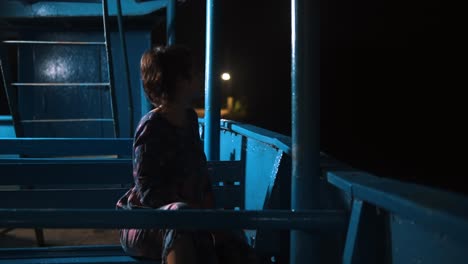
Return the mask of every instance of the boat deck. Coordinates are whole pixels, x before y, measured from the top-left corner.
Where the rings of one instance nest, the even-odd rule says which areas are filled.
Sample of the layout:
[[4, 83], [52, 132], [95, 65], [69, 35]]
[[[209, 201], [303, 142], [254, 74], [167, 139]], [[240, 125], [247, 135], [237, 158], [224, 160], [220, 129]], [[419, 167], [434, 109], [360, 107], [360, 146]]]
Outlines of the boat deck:
[[[119, 235], [118, 230], [88, 229], [44, 229], [45, 246], [66, 246], [89, 245], [119, 244]], [[35, 233], [33, 229], [14, 229], [6, 233], [2, 232], [6, 229], [0, 229], [0, 248], [25, 247], [33, 247], [37, 245]]]

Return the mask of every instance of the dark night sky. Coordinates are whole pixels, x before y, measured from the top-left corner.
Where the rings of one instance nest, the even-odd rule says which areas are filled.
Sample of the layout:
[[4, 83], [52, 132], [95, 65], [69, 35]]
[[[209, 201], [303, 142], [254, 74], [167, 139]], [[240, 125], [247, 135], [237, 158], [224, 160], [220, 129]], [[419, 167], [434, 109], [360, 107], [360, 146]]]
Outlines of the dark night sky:
[[[398, 1], [368, 0], [356, 1], [330, 0], [321, 2], [321, 140], [322, 150], [353, 166], [373, 173], [379, 176], [395, 178], [460, 192], [468, 193], [468, 187], [462, 184], [463, 174], [453, 166], [456, 162], [453, 158], [450, 163], [444, 162], [451, 152], [449, 145], [462, 143], [456, 140], [449, 143], [454, 135], [450, 124], [458, 110], [450, 110], [445, 100], [448, 94], [444, 93], [454, 80], [454, 63], [447, 59], [448, 53], [456, 49], [448, 32], [443, 28], [439, 2], [435, 0]], [[249, 116], [245, 121], [271, 130], [290, 135], [291, 114], [290, 109], [290, 1], [244, 1], [224, 0], [222, 4], [221, 16], [220, 51], [222, 68], [231, 71], [236, 92], [248, 96]], [[179, 8], [179, 14], [184, 17], [178, 25], [178, 42], [190, 46], [199, 57], [199, 66], [203, 68], [204, 42], [204, 1], [190, 1]]]

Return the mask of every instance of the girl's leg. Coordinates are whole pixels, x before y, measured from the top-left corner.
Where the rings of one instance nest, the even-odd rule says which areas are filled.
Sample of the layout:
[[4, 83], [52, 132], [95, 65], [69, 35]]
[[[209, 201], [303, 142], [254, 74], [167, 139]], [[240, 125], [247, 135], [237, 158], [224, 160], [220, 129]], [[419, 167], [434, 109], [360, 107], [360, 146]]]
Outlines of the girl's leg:
[[129, 255], [135, 257], [153, 259], [161, 260], [162, 244], [162, 239], [160, 230], [146, 229], [124, 229], [120, 231], [120, 239], [121, 245], [125, 252]]
[[[207, 231], [199, 231], [179, 229], [169, 229], [164, 231], [163, 241], [162, 262], [164, 264], [184, 264], [188, 263], [199, 264], [203, 263], [210, 264], [216, 264], [218, 263], [214, 246], [214, 241], [212, 235]], [[190, 209], [189, 205], [182, 203], [173, 203], [160, 209], [171, 210], [179, 210]]]
[[196, 264], [195, 260], [197, 259], [195, 246], [191, 238], [187, 236], [184, 236], [179, 238], [169, 251], [166, 259], [168, 264]]
[[[195, 231], [179, 229], [125, 229], [121, 231], [121, 244], [124, 250], [131, 256], [138, 257], [162, 260], [162, 264], [198, 263], [209, 264], [217, 264], [216, 252], [214, 246], [214, 241], [212, 235], [207, 231]], [[183, 203], [173, 203], [162, 207], [158, 210], [178, 210], [189, 209], [189, 206]]]

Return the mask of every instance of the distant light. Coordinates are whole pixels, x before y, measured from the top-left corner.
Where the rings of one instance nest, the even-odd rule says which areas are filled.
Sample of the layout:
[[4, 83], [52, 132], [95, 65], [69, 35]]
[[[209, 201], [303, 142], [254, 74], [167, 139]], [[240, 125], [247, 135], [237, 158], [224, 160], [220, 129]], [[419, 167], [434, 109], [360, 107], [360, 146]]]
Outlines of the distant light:
[[221, 76], [222, 79], [226, 81], [231, 79], [231, 77], [229, 73], [223, 73]]

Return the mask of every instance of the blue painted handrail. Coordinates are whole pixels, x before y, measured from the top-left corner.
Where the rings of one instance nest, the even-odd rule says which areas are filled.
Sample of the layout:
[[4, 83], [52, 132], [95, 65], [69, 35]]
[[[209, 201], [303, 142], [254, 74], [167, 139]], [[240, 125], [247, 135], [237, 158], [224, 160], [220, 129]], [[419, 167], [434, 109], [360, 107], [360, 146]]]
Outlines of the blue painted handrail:
[[119, 126], [118, 107], [117, 104], [115, 83], [114, 74], [114, 66], [112, 54], [112, 47], [110, 39], [110, 32], [108, 32], [109, 26], [109, 8], [107, 0], [102, 0], [102, 10], [103, 30], [103, 34], [105, 42], [105, 46], [107, 67], [107, 72], [109, 83], [110, 102], [111, 106], [111, 111], [113, 123], [114, 136], [119, 139], [120, 135]]
[[4, 122], [10, 124], [13, 120], [12, 116], [10, 115], [0, 115], [0, 122]]
[[[122, 5], [121, 0], [116, 0], [117, 9], [118, 31], [119, 32], [120, 44], [122, 56], [122, 61], [124, 68], [124, 77], [125, 83], [127, 87], [128, 108], [129, 120], [129, 136], [133, 135], [134, 131], [134, 115], [132, 86], [131, 86], [129, 66], [125, 33], [123, 28], [123, 24]], [[109, 69], [111, 69], [111, 65], [108, 65]]]
[[[0, 260], [5, 259], [19, 259], [30, 258], [44, 258], [44, 256], [49, 258], [66, 257], [70, 257], [71, 254], [79, 255], [84, 254], [89, 257], [90, 256], [125, 256], [127, 255], [122, 249], [120, 245], [91, 245], [89, 246], [54, 246], [48, 247], [26, 248], [0, 248]], [[150, 264], [155, 264], [154, 262]]]
[[[244, 124], [237, 122], [224, 119], [220, 121], [220, 128], [222, 129], [231, 131], [252, 139], [258, 140], [281, 150], [289, 155], [291, 154], [291, 138], [287, 136], [249, 124]], [[205, 123], [205, 118], [198, 118], [199, 124], [204, 125]]]
[[[132, 159], [98, 158], [4, 158], [0, 160], [0, 170], [3, 175], [13, 175], [16, 177], [0, 177], [0, 185], [47, 185], [66, 184], [70, 185], [75, 184], [96, 184], [117, 183], [128, 184], [132, 182]], [[213, 183], [220, 182], [231, 182], [240, 181], [239, 177], [243, 174], [239, 165], [241, 161], [210, 161], [208, 164], [208, 169], [211, 173]]]
[[431, 188], [419, 185], [401, 182], [384, 178], [380, 178], [363, 172], [338, 172], [328, 172], [328, 182], [345, 192], [351, 194], [355, 199], [359, 199], [395, 214], [413, 221], [418, 224], [427, 226], [432, 230], [441, 232], [468, 242], [468, 197]]
[[60, 156], [87, 155], [114, 155], [131, 156], [132, 150], [133, 139], [127, 138], [0, 138], [0, 154], [17, 154], [22, 155], [45, 156], [49, 155]]

